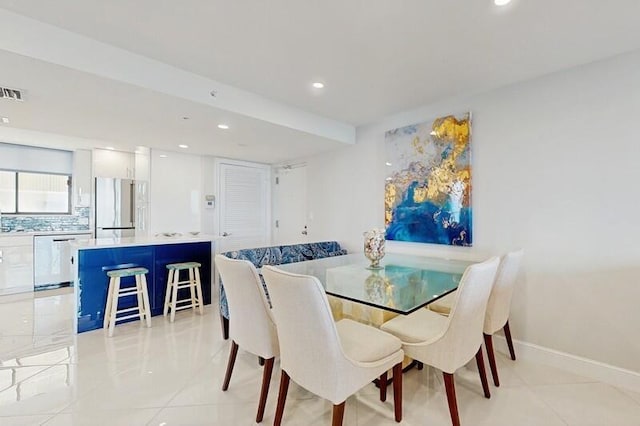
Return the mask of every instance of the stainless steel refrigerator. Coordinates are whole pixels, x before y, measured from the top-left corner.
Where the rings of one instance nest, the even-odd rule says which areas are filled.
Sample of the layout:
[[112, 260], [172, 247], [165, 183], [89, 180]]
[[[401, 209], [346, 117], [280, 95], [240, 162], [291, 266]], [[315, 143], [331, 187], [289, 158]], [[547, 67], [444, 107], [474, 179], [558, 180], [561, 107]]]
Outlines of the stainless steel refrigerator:
[[95, 205], [96, 220], [95, 221], [95, 238], [116, 237], [133, 237], [135, 234], [135, 184], [133, 180], [109, 178], [96, 178]]

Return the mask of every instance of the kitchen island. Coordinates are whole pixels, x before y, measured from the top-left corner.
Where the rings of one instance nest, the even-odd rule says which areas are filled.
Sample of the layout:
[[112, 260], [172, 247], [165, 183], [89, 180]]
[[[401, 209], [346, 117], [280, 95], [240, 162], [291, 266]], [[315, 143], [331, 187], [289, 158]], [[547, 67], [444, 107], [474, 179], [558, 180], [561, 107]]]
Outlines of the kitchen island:
[[[152, 316], [162, 314], [168, 274], [166, 264], [181, 262], [198, 262], [202, 265], [200, 270], [204, 303], [211, 304], [212, 262], [213, 244], [219, 237], [208, 235], [189, 236], [112, 238], [103, 238], [74, 242], [72, 246], [72, 261], [75, 265], [74, 288], [76, 301], [75, 330], [79, 333], [102, 328], [108, 288], [108, 279], [106, 270], [137, 266], [148, 269], [147, 282]], [[124, 299], [121, 306], [135, 303], [135, 297], [130, 295], [130, 300]]]

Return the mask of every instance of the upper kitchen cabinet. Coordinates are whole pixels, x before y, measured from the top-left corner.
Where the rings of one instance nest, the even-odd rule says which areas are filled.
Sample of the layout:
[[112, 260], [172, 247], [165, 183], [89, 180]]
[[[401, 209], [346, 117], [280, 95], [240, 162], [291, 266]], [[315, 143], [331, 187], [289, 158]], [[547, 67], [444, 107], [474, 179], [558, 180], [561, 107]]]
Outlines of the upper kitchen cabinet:
[[72, 178], [73, 188], [73, 201], [75, 207], [90, 207], [91, 203], [91, 192], [92, 182], [91, 178], [92, 156], [90, 150], [76, 150], [73, 155], [73, 174]]
[[93, 149], [93, 169], [95, 177], [104, 177], [126, 179], [134, 179], [135, 175], [135, 159], [133, 154], [125, 152], [99, 149]]
[[150, 182], [150, 148], [140, 146], [136, 148], [135, 155], [135, 180], [139, 181], [143, 181]]
[[151, 185], [149, 189], [149, 231], [151, 235], [162, 232], [177, 232], [184, 233], [201, 231], [202, 207], [202, 160], [200, 156], [183, 153], [162, 151], [152, 149], [151, 156]]
[[135, 217], [135, 232], [136, 236], [147, 236], [149, 231], [149, 187], [151, 178], [150, 173], [151, 169], [150, 148], [140, 146], [136, 148], [135, 155], [135, 208], [136, 212]]

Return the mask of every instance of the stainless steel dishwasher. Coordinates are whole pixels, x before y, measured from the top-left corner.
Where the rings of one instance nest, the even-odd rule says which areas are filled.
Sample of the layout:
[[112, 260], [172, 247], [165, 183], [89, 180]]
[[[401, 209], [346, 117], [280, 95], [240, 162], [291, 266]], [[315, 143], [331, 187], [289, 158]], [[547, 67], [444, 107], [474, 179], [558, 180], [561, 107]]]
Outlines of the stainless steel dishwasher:
[[34, 235], [34, 287], [36, 291], [66, 286], [70, 285], [72, 273], [70, 241], [85, 239], [91, 239], [91, 232], [86, 233]]

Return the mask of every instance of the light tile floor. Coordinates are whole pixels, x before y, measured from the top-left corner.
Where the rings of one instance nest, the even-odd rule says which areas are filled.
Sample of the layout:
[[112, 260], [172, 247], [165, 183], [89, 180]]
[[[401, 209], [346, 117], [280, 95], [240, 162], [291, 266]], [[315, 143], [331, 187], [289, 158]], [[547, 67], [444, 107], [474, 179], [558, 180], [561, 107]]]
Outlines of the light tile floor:
[[[0, 296], [0, 425], [88, 425], [157, 425], [254, 425], [261, 375], [256, 357], [240, 351], [229, 390], [225, 393], [220, 390], [230, 343], [221, 339], [217, 307], [208, 305], [203, 316], [195, 315], [188, 311], [179, 312], [173, 325], [162, 317], [154, 317], [150, 329], [140, 327], [139, 322], [117, 325], [114, 338], [107, 338], [102, 330], [75, 335], [72, 328], [73, 295], [69, 289], [28, 295]], [[467, 426], [562, 425], [640, 425], [640, 395], [559, 370], [521, 360], [513, 362], [500, 352], [498, 362], [502, 385], [499, 389], [491, 386], [492, 399], [484, 399], [474, 364], [456, 373], [457, 394], [462, 424]], [[404, 425], [449, 426], [450, 422], [441, 373], [426, 367], [423, 371], [413, 370], [404, 375]], [[378, 400], [376, 387], [369, 385], [347, 400], [344, 425], [393, 425], [392, 394], [384, 404]], [[330, 425], [331, 404], [292, 384], [288, 395], [284, 425]], [[263, 424], [273, 423], [280, 372], [276, 364]]]

